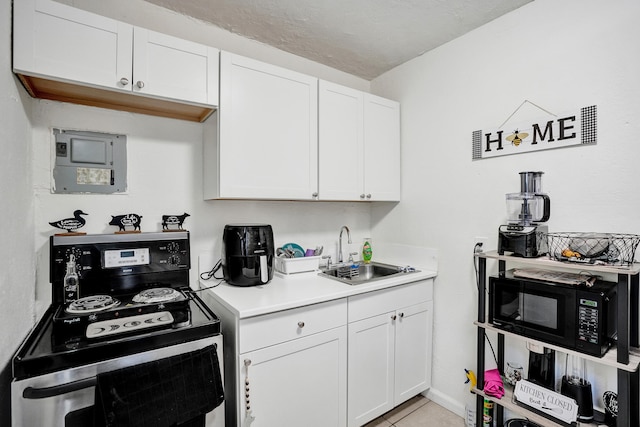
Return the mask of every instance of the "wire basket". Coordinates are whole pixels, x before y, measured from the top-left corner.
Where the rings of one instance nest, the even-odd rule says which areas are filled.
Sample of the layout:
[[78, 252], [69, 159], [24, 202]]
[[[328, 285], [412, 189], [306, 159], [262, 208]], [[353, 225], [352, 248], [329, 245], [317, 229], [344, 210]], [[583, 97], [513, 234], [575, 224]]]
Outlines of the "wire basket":
[[337, 269], [337, 275], [339, 278], [352, 279], [359, 276], [359, 269], [357, 268], [353, 268], [351, 264], [344, 266], [339, 266]]
[[547, 233], [547, 240], [549, 248], [549, 257], [556, 260], [592, 264], [598, 264], [618, 266], [627, 266], [633, 264], [635, 257], [635, 251], [640, 241], [640, 236], [631, 234], [597, 233], [575, 232], [561, 232], [557, 233]]

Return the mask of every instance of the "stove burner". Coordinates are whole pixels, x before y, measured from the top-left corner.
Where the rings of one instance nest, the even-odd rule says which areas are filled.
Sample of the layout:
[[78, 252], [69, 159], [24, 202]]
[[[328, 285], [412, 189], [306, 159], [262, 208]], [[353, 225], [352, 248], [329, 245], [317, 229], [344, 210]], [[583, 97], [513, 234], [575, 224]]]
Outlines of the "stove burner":
[[118, 306], [120, 301], [108, 295], [93, 295], [81, 298], [70, 303], [65, 312], [69, 314], [86, 314], [106, 310]]
[[180, 292], [174, 289], [170, 288], [153, 288], [142, 291], [132, 298], [133, 302], [145, 304], [150, 304], [166, 302], [172, 301], [177, 299], [181, 296]]

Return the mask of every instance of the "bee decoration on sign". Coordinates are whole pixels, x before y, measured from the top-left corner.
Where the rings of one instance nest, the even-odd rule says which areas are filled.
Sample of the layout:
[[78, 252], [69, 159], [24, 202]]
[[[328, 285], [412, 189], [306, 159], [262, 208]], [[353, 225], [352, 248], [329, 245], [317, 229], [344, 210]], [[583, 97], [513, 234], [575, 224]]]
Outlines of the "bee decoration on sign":
[[525, 132], [520, 132], [517, 128], [512, 135], [508, 135], [506, 139], [512, 143], [512, 145], [516, 146], [516, 147], [520, 145], [525, 138], [529, 136], [529, 134]]

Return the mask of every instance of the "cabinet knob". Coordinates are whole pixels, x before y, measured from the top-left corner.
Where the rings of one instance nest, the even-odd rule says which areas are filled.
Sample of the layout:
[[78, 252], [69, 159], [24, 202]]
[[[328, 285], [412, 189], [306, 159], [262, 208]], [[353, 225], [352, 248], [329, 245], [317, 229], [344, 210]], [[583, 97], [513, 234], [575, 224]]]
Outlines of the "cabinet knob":
[[124, 77], [120, 79], [120, 83], [124, 86], [127, 86], [129, 84], [129, 80], [125, 77]]
[[365, 194], [364, 193], [360, 195], [360, 199], [364, 199], [365, 198]]
[[402, 312], [400, 313], [399, 314], [400, 318], [403, 318], [404, 317], [404, 313]]
[[144, 88], [145, 85], [143, 81], [137, 81], [136, 86], [141, 89]]
[[298, 323], [298, 327], [300, 328], [304, 328], [305, 324], [303, 321], [299, 321]]
[[391, 316], [391, 319], [395, 321], [397, 318], [397, 317], [395, 314]]
[[371, 197], [371, 194], [367, 194], [366, 197], [367, 199], [371, 199], [372, 195]]
[[319, 193], [316, 192], [312, 193], [312, 197], [315, 198], [319, 197], [318, 196], [318, 194]]

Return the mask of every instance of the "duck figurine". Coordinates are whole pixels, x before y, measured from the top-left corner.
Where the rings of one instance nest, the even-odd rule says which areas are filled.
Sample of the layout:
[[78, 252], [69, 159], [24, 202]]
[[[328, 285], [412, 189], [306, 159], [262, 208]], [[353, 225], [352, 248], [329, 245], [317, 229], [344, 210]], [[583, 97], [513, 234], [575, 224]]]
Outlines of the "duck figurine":
[[85, 225], [86, 221], [81, 215], [89, 215], [81, 210], [74, 210], [74, 218], [67, 218], [52, 222], [48, 223], [52, 226], [63, 230], [67, 230], [67, 232], [74, 232], [79, 229]]

